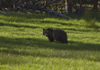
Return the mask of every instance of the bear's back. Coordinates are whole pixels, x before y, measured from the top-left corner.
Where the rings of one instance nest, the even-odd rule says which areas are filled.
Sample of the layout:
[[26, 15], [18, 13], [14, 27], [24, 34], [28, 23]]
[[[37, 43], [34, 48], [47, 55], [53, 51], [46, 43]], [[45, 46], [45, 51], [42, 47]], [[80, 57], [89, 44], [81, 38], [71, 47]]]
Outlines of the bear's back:
[[67, 35], [65, 31], [58, 29], [56, 30], [54, 30], [53, 33], [53, 38], [58, 41], [67, 41]]

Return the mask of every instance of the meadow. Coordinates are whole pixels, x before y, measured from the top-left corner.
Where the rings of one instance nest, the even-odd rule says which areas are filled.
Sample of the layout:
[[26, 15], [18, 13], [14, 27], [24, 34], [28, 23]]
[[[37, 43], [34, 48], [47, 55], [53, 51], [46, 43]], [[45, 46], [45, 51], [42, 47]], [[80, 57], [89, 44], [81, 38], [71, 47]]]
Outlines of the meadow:
[[[31, 14], [23, 13], [7, 12], [10, 14], [5, 15], [0, 13], [0, 70], [99, 70], [100, 68], [100, 13], [91, 13], [91, 17], [90, 15], [85, 15], [85, 18], [78, 16], [74, 14], [69, 14], [68, 16], [72, 17], [74, 19], [69, 20], [65, 18], [51, 15], [45, 14], [35, 13]], [[51, 43], [47, 38], [48, 37], [43, 36], [42, 31], [43, 33], [43, 28], [47, 28], [60, 29], [64, 30], [67, 34], [69, 43], [67, 44], [60, 43], [56, 41]]]

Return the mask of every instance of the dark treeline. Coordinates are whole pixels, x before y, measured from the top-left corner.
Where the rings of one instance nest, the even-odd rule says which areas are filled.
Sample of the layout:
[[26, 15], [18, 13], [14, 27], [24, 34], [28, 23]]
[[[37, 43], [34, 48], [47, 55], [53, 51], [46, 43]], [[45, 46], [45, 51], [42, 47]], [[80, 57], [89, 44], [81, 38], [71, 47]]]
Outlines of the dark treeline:
[[[12, 10], [17, 11], [21, 10], [19, 11], [30, 12], [36, 12], [37, 10], [41, 12], [45, 11], [46, 12], [52, 13], [52, 11], [51, 12], [50, 10], [51, 10], [56, 11], [62, 13], [66, 12], [67, 11], [69, 12], [67, 13], [72, 13], [73, 12], [77, 14], [82, 14], [86, 11], [84, 10], [88, 10], [91, 11], [89, 10], [94, 11], [99, 11], [98, 4], [99, 6], [100, 7], [99, 2], [100, 4], [100, 0], [0, 0], [0, 10]], [[88, 9], [88, 5], [89, 5], [89, 4], [94, 6]], [[43, 9], [49, 9], [48, 11]], [[84, 5], [86, 6], [83, 6]]]

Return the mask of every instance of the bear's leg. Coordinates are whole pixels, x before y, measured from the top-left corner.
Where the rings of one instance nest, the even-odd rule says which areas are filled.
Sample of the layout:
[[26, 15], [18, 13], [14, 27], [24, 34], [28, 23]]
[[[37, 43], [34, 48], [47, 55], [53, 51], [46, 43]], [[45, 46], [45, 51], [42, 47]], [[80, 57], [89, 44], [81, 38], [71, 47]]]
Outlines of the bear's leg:
[[52, 42], [54, 41], [54, 38], [52, 37], [48, 37], [49, 41]]
[[68, 37], [61, 37], [60, 40], [61, 43], [68, 43], [67, 38]]

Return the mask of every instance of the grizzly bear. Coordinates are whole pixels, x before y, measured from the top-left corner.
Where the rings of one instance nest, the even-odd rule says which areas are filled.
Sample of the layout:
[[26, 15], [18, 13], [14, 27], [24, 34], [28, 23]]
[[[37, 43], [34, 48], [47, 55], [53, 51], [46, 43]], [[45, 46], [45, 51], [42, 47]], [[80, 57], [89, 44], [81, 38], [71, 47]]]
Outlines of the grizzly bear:
[[43, 29], [43, 35], [47, 37], [48, 37], [49, 41], [52, 42], [55, 40], [60, 42], [63, 43], [68, 43], [67, 39], [67, 35], [66, 32], [60, 29], [56, 29], [56, 30], [49, 28], [45, 29]]

